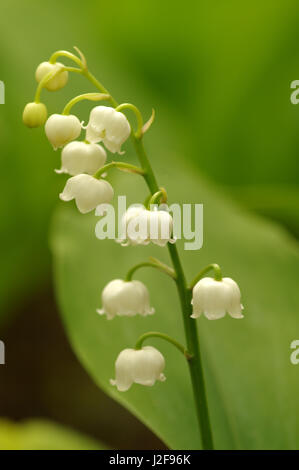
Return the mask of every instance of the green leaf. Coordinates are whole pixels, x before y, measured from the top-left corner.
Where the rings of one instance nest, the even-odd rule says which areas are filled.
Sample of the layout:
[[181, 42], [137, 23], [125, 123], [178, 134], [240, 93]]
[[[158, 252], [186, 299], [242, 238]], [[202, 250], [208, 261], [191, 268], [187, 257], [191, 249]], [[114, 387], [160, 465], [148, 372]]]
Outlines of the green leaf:
[[[202, 317], [198, 320], [212, 424], [216, 447], [228, 449], [296, 448], [299, 444], [299, 429], [296, 423], [299, 411], [299, 403], [297, 399], [298, 369], [290, 363], [290, 343], [296, 336], [298, 321], [298, 245], [282, 229], [257, 217], [244, 213], [209, 185], [185, 162], [184, 167], [173, 152], [163, 151], [163, 160], [153, 160], [154, 166], [159, 166], [160, 181], [166, 186], [171, 202], [195, 202], [204, 204], [204, 245], [200, 251], [183, 251], [182, 242], [178, 243], [187, 275], [191, 279], [202, 267], [211, 262], [217, 262], [222, 266], [224, 274], [239, 282], [243, 296], [245, 320], [234, 320], [228, 317], [213, 323]], [[82, 217], [70, 203], [59, 208], [53, 224], [52, 245], [55, 261], [56, 286], [63, 319], [72, 347], [84, 366], [99, 386], [138, 417], [172, 448], [193, 449], [200, 446], [191, 387], [185, 360], [172, 346], [157, 339], [147, 343], [156, 346], [165, 355], [167, 381], [150, 388], [134, 385], [127, 393], [119, 393], [108, 382], [114, 375], [114, 362], [121, 349], [133, 346], [138, 336], [149, 330], [158, 330], [169, 334], [180, 341], [185, 342], [177, 295], [170, 279], [149, 270], [140, 271], [135, 278], [144, 281], [150, 289], [152, 305], [156, 308], [156, 314], [146, 318], [117, 318], [111, 321], [97, 315], [95, 311], [100, 305], [101, 290], [111, 279], [123, 277], [132, 265], [152, 254], [167, 262], [167, 250], [156, 247], [121, 247], [111, 240], [98, 241], [93, 233], [97, 219], [92, 215]], [[112, 182], [118, 194], [129, 194], [128, 204], [144, 200], [144, 186], [137, 176], [118, 175]]]
[[269, 185], [230, 186], [230, 188], [226, 188], [236, 199], [248, 208], [283, 224], [299, 239], [299, 222], [298, 218], [299, 208], [299, 190], [298, 186], [286, 185], [276, 185], [273, 184]]
[[0, 419], [0, 450], [94, 450], [105, 449], [106, 447], [92, 439], [56, 423], [44, 420], [29, 420], [21, 423], [17, 423], [4, 419]]

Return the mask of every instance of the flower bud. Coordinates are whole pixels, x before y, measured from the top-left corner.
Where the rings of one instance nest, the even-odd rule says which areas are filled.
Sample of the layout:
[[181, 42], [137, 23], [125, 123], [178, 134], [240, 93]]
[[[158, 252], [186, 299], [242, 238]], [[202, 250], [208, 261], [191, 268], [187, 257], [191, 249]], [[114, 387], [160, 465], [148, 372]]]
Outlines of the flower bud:
[[47, 110], [46, 106], [42, 103], [38, 103], [32, 102], [33, 103], [28, 103], [25, 107], [23, 113], [23, 121], [26, 126], [30, 128], [34, 128], [42, 126], [46, 121], [47, 117]]
[[102, 309], [96, 310], [100, 315], [107, 314], [107, 319], [111, 319], [117, 316], [134, 316], [138, 314], [144, 316], [154, 314], [154, 309], [150, 307], [149, 296], [148, 290], [142, 282], [135, 280], [127, 282], [119, 279], [115, 279], [107, 284], [102, 293]]
[[72, 115], [52, 114], [48, 119], [45, 125], [45, 131], [48, 139], [52, 145], [55, 150], [58, 148], [62, 147], [71, 141], [79, 137], [81, 130], [81, 124], [79, 120], [76, 116]]
[[240, 290], [236, 282], [229, 278], [223, 278], [221, 282], [209, 277], [205, 277], [198, 281], [193, 290], [193, 295], [192, 299], [193, 311], [191, 318], [198, 318], [203, 313], [208, 319], [213, 320], [223, 318], [227, 312], [232, 318], [238, 319], [243, 318], [242, 310], [243, 308], [240, 301], [241, 295]]
[[113, 153], [117, 152], [121, 155], [121, 146], [127, 139], [130, 135], [131, 131], [130, 125], [125, 115], [111, 107], [101, 106], [97, 106], [92, 109], [90, 115], [89, 122], [86, 129], [86, 137], [89, 142], [95, 143], [103, 141], [103, 142], [107, 149]]
[[81, 174], [72, 177], [67, 180], [64, 190], [59, 196], [61, 200], [68, 201], [75, 200], [78, 210], [82, 213], [86, 213], [92, 211], [100, 204], [110, 203], [113, 197], [114, 193], [112, 186], [104, 179], [99, 180], [89, 175]]
[[115, 380], [111, 379], [110, 381], [111, 385], [115, 385], [119, 391], [127, 391], [133, 383], [135, 383], [147, 386], [153, 386], [156, 380], [165, 381], [166, 379], [163, 373], [165, 366], [165, 361], [163, 355], [155, 348], [150, 346], [146, 346], [139, 350], [131, 349], [126, 349], [122, 351], [117, 358], [115, 365]]
[[[61, 63], [57, 62], [53, 64], [49, 62], [42, 62], [37, 68], [35, 73], [36, 81], [39, 83], [42, 79], [46, 75], [51, 72], [54, 72], [65, 66]], [[49, 91], [56, 91], [64, 87], [68, 80], [68, 71], [63, 71], [59, 73], [52, 78], [45, 84], [45, 88]]]
[[62, 165], [60, 170], [56, 170], [57, 173], [66, 173], [72, 175], [72, 176], [84, 173], [92, 175], [105, 164], [107, 156], [104, 148], [97, 144], [91, 144], [84, 142], [75, 141], [69, 143], [63, 148], [61, 156], [62, 158]]
[[168, 242], [172, 243], [176, 242], [172, 237], [173, 222], [172, 217], [167, 211], [154, 209], [155, 210], [147, 210], [143, 207], [132, 206], [127, 210], [122, 219], [122, 225], [125, 231], [125, 240], [116, 240], [124, 246], [133, 245], [146, 245], [151, 242], [159, 246], [164, 247]]

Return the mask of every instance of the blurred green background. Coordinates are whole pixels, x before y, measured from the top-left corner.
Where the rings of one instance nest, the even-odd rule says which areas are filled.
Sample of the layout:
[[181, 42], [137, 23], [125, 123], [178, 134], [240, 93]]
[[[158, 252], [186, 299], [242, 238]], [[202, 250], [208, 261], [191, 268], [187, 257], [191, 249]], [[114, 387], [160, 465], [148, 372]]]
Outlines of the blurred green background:
[[[163, 448], [164, 444], [132, 416], [100, 391], [87, 375], [71, 351], [62, 327], [53, 293], [51, 258], [48, 241], [50, 224], [64, 181], [52, 171], [59, 166], [59, 152], [53, 152], [41, 129], [32, 131], [22, 126], [21, 115], [25, 103], [32, 100], [35, 88], [34, 69], [56, 49], [70, 49], [75, 45], [84, 51], [91, 68], [119, 101], [135, 102], [148, 117], [153, 106], [157, 114], [155, 125], [165, 129], [165, 141], [153, 131], [148, 137], [155, 152], [152, 156], [153, 165], [163, 162], [163, 149], [174, 149], [180, 156], [182, 173], [187, 160], [195, 173], [209, 181], [218, 192], [229, 198], [245, 213], [254, 212], [273, 221], [289, 232], [292, 247], [299, 235], [299, 167], [298, 160], [299, 138], [299, 107], [290, 103], [290, 82], [299, 78], [298, 35], [299, 7], [295, 0], [239, 2], [235, 1], [147, 1], [105, 2], [53, 1], [49, 4], [34, 1], [20, 2], [3, 0], [1, 4], [0, 27], [0, 78], [6, 85], [6, 103], [0, 107], [1, 171], [1, 222], [0, 337], [6, 344], [7, 366], [0, 366], [0, 415], [6, 418], [19, 420], [35, 417], [46, 418], [74, 428], [113, 447], [126, 448]], [[75, 94], [93, 89], [78, 76], [71, 78], [68, 88], [52, 95], [45, 92], [43, 96], [50, 112], [57, 112]], [[80, 105], [81, 115], [87, 119], [89, 106]], [[172, 167], [167, 171], [171, 179]]]

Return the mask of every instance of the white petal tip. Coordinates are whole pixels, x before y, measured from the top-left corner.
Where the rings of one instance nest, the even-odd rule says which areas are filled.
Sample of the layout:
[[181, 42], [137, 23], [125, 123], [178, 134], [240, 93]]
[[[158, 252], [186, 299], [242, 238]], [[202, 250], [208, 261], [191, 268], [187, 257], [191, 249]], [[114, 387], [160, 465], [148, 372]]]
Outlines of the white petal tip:
[[115, 379], [110, 379], [109, 381], [112, 386], [116, 386], [118, 391], [120, 392], [124, 392], [128, 390], [131, 387], [124, 387], [119, 385]]
[[77, 206], [77, 208], [81, 214], [86, 214], [92, 211], [94, 209], [88, 209], [90, 208], [85, 209], [85, 208], [83, 209], [82, 207], [78, 207], [78, 204], [76, 204]]
[[225, 312], [218, 314], [216, 314], [204, 312], [205, 317], [209, 320], [214, 321], [212, 320], [217, 320], [225, 317]]
[[106, 312], [102, 309], [96, 309], [96, 313], [100, 315], [104, 315], [105, 313]]
[[140, 314], [140, 315], [145, 316], [153, 315], [155, 313], [155, 309], [154, 308], [150, 308], [149, 310], [144, 311], [141, 313]]
[[130, 242], [129, 244], [129, 241], [121, 239], [117, 239], [115, 240], [116, 242], [117, 243], [124, 247], [129, 246]]
[[192, 313], [194, 314], [190, 315], [190, 318], [194, 319], [199, 318], [200, 314]]
[[241, 313], [239, 314], [233, 314], [235, 315], [230, 314], [230, 316], [234, 319], [243, 319], [244, 317], [245, 316]]

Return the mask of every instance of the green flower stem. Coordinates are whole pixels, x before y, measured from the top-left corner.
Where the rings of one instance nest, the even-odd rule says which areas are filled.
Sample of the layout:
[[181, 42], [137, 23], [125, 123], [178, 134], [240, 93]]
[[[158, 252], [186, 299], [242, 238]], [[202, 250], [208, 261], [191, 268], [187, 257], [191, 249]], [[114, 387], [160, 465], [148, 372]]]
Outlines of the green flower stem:
[[[197, 323], [191, 317], [192, 313], [191, 298], [191, 294], [188, 289], [176, 245], [168, 243], [167, 245], [176, 275], [176, 282], [180, 300], [184, 323], [184, 327], [187, 341], [187, 348], [193, 357], [188, 361], [195, 403], [199, 425], [201, 432], [202, 445], [204, 449], [213, 449], [213, 443], [211, 427], [209, 416], [204, 377], [201, 360], [197, 329]], [[159, 188], [153, 172], [140, 139], [135, 139], [135, 147], [141, 163], [146, 172], [145, 179], [152, 194], [158, 192]]]
[[210, 264], [200, 271], [192, 281], [190, 285], [189, 289], [192, 290], [196, 284], [205, 274], [211, 270], [214, 270], [214, 279], [217, 281], [221, 281], [222, 279], [222, 274], [220, 266], [217, 264]]
[[117, 112], [118, 111], [122, 111], [126, 109], [129, 109], [133, 111], [134, 112], [137, 119], [137, 131], [134, 133], [136, 138], [140, 138], [142, 135], [143, 124], [143, 120], [142, 115], [139, 109], [134, 105], [130, 103], [123, 103], [115, 108]]
[[[185, 277], [177, 250], [176, 245], [168, 243], [167, 245], [176, 275], [176, 282], [180, 300], [183, 316], [184, 326], [188, 350], [192, 356], [188, 362], [192, 385], [198, 421], [201, 433], [201, 438], [203, 449], [213, 449], [213, 443], [211, 427], [209, 416], [204, 377], [201, 359], [196, 322], [190, 318], [192, 313], [191, 298], [192, 294], [188, 288], [186, 282]], [[132, 139], [141, 165], [145, 172], [144, 178], [152, 195], [159, 191], [159, 187], [150, 163], [143, 146], [142, 136], [136, 137], [132, 132]], [[103, 93], [109, 93], [96, 78], [87, 71], [84, 75]], [[110, 99], [112, 106], [117, 107], [117, 103], [112, 96]]]
[[128, 272], [125, 279], [127, 282], [131, 281], [134, 273], [139, 269], [143, 267], [151, 267], [159, 270], [170, 276], [171, 278], [176, 279], [176, 276], [174, 270], [165, 264], [158, 260], [154, 258], [151, 258], [151, 261], [143, 262], [140, 263], [132, 267]]
[[82, 69], [82, 75], [86, 77], [100, 92], [107, 94], [109, 94], [110, 97], [109, 100], [113, 107], [115, 108], [119, 105], [118, 104], [108, 91], [96, 78], [88, 69], [84, 69], [83, 71]]
[[59, 57], [65, 57], [71, 60], [77, 64], [80, 68], [84, 68], [84, 65], [81, 59], [79, 58], [74, 54], [69, 52], [69, 51], [60, 50], [55, 52], [54, 52], [50, 58], [49, 61], [51, 64], [57, 63], [56, 62]]
[[69, 67], [64, 67], [63, 71], [64, 70], [70, 72], [72, 72], [82, 74], [82, 69], [74, 67], [70, 67], [68, 66]]
[[67, 103], [62, 113], [64, 115], [68, 115], [74, 105], [83, 100], [96, 101], [98, 101], [109, 100], [110, 96], [109, 94], [99, 93], [84, 93], [86, 94], [82, 94], [75, 97]]
[[149, 261], [153, 263], [161, 270], [162, 270], [168, 274], [175, 280], [176, 280], [176, 274], [173, 268], [170, 267], [166, 264], [162, 262], [158, 259], [154, 257], [150, 256], [149, 259]]
[[167, 201], [167, 193], [165, 189], [161, 187], [160, 191], [157, 192], [152, 195], [149, 200], [147, 205], [149, 209], [150, 208], [152, 204], [153, 205], [159, 202], [162, 203], [166, 203]]
[[153, 337], [157, 337], [162, 339], [165, 340], [173, 345], [181, 352], [182, 352], [185, 357], [189, 360], [193, 357], [192, 356], [182, 344], [177, 341], [166, 334], [158, 332], [148, 332], [140, 336], [136, 343], [135, 348], [137, 350], [142, 348], [142, 343], [147, 339]]
[[[193, 357], [188, 362], [192, 385], [196, 409], [201, 435], [202, 445], [204, 449], [213, 449], [213, 441], [206, 394], [204, 377], [198, 338], [197, 323], [191, 318], [192, 312], [191, 297], [191, 293], [188, 289], [185, 277], [178, 253], [176, 245], [168, 243], [167, 245], [176, 275], [176, 282], [180, 300], [183, 317], [185, 333], [187, 341], [187, 347]], [[152, 194], [158, 192], [158, 185], [153, 172], [149, 163], [143, 146], [141, 140], [135, 139], [135, 147], [141, 163], [146, 170], [145, 179]]]
[[192, 307], [191, 303], [192, 297], [192, 293], [188, 290], [185, 277], [176, 246], [168, 243], [168, 247], [177, 278], [176, 282], [180, 300], [183, 317], [184, 326], [187, 342], [187, 347], [193, 357], [188, 362], [196, 408], [199, 425], [201, 432], [202, 445], [204, 449], [213, 449], [213, 443], [211, 427], [208, 410], [208, 406], [205, 385], [204, 375], [203, 371], [199, 344], [197, 328], [197, 323], [191, 318], [192, 312]]
[[133, 143], [137, 154], [142, 167], [144, 169], [145, 173], [144, 177], [148, 187], [152, 195], [159, 191], [160, 190], [156, 179], [154, 174], [150, 163], [147, 157], [146, 153], [144, 149], [143, 142], [141, 138], [137, 138], [133, 135], [132, 140], [133, 138]]
[[143, 169], [138, 167], [134, 165], [123, 162], [112, 162], [105, 165], [98, 170], [93, 176], [94, 178], [98, 179], [107, 171], [112, 168], [117, 168], [121, 170], [126, 172], [138, 174], [143, 176], [145, 174], [144, 173]]

